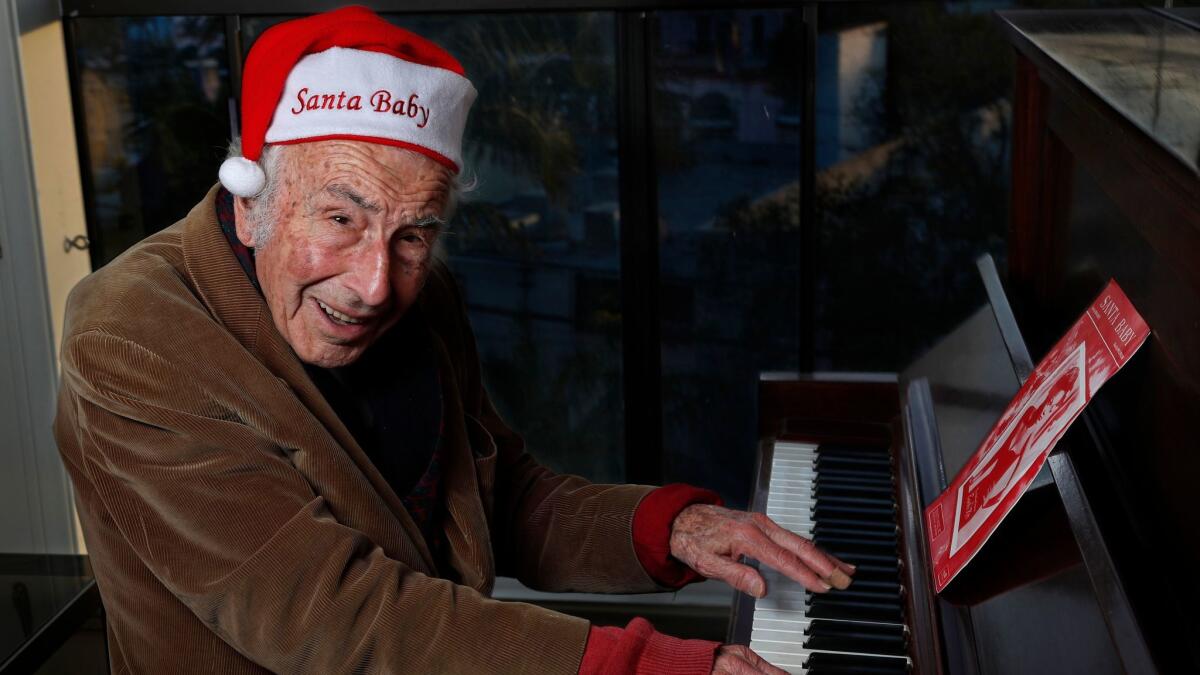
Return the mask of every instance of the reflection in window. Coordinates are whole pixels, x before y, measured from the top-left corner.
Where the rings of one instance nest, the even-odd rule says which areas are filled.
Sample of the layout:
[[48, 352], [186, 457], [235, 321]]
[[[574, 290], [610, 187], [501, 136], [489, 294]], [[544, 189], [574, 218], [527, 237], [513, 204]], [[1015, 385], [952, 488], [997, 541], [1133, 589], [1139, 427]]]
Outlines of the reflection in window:
[[1007, 218], [1012, 53], [989, 11], [951, 11], [936, 3], [821, 5], [817, 62], [817, 214], [818, 260], [816, 363], [821, 370], [896, 371], [969, 314], [978, 281], [973, 259], [985, 251], [1002, 257]]
[[96, 265], [102, 265], [139, 240], [183, 217], [214, 183], [228, 136], [228, 72], [223, 22], [217, 17], [157, 17], [149, 18], [90, 18], [73, 20], [75, 50], [78, 66], [78, 89], [80, 93], [89, 166], [85, 172], [92, 198], [89, 233]]
[[620, 255], [617, 179], [614, 24], [611, 14], [578, 13], [570, 14], [438, 18], [403, 16], [394, 20], [435, 41], [459, 58], [479, 93], [466, 130], [465, 152], [469, 171], [477, 180], [477, 188], [462, 202], [445, 242], [452, 266], [463, 287], [471, 320], [479, 341], [486, 383], [500, 410], [525, 437], [539, 459], [557, 469], [609, 481], [624, 480], [621, 356]]
[[799, 220], [799, 16], [795, 11], [740, 10], [658, 13], [651, 75], [654, 86], [655, 145], [659, 200], [665, 472], [667, 481], [684, 481], [717, 488], [733, 503], [745, 503], [755, 455], [755, 393], [759, 371], [797, 368]]
[[[594, 480], [624, 480], [618, 192], [617, 183], [614, 24], [611, 14], [575, 13], [546, 15], [388, 16], [390, 20], [439, 44], [459, 59], [479, 94], [468, 121], [464, 142], [465, 178], [477, 184], [461, 202], [444, 240], [450, 263], [462, 288], [483, 361], [485, 382], [500, 412], [525, 438], [538, 459], [557, 470], [582, 474]], [[244, 21], [245, 45], [279, 18]]]

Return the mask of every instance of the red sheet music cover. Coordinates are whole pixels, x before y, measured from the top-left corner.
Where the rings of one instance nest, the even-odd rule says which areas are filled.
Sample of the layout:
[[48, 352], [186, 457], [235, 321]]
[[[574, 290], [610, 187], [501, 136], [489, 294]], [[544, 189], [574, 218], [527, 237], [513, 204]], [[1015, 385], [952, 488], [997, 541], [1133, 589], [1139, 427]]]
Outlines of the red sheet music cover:
[[941, 495], [926, 508], [925, 517], [936, 591], [941, 592], [978, 552], [1007, 515], [1044, 465], [1047, 456], [1101, 385], [1127, 363], [1149, 335], [1149, 329], [1115, 281], [1110, 281], [1090, 307], [1041, 361], [972, 456]]

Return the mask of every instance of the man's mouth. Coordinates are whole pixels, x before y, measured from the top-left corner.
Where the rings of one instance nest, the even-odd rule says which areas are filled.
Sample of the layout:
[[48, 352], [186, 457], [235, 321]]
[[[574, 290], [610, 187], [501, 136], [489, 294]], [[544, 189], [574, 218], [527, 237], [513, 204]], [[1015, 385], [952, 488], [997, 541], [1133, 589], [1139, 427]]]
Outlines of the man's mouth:
[[360, 325], [364, 322], [360, 319], [356, 319], [334, 309], [317, 299], [316, 301], [320, 308], [334, 321], [343, 325]]

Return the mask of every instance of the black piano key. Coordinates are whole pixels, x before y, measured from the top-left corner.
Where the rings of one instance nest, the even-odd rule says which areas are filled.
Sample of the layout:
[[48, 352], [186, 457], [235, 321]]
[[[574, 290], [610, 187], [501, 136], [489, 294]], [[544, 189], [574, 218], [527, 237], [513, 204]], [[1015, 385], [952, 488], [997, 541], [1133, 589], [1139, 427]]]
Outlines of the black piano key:
[[812, 539], [822, 538], [831, 541], [842, 541], [846, 542], [876, 545], [886, 545], [895, 546], [898, 540], [897, 536], [893, 533], [883, 529], [867, 529], [857, 530], [852, 528], [824, 529], [813, 529]]
[[884, 590], [855, 587], [852, 583], [849, 589], [842, 590], [834, 589], [825, 594], [808, 593], [812, 596], [819, 595], [824, 598], [841, 601], [860, 601], [867, 602], [900, 603], [900, 597], [898, 593]]
[[870, 589], [889, 594], [896, 597], [900, 597], [901, 593], [901, 587], [898, 580], [885, 581], [863, 578], [859, 578], [857, 572], [853, 577], [851, 588], [858, 589]]
[[856, 482], [862, 479], [868, 479], [877, 483], [884, 482], [891, 484], [894, 480], [894, 474], [889, 470], [866, 470], [855, 468], [828, 466], [818, 467], [814, 465], [812, 475], [814, 479], [835, 482]]
[[871, 565], [871, 563], [859, 562], [855, 562], [843, 560], [858, 568], [851, 577], [856, 581], [886, 581], [886, 583], [893, 584], [899, 583], [900, 579], [900, 567], [897, 565]]
[[831, 481], [817, 483], [812, 487], [817, 494], [824, 492], [831, 494], [843, 494], [853, 496], [874, 496], [878, 498], [894, 498], [894, 486], [888, 485], [853, 483], [854, 482], [839, 483]]
[[849, 529], [860, 531], [870, 531], [895, 534], [896, 530], [894, 519], [869, 519], [857, 517], [834, 517], [830, 516], [816, 522], [814, 529], [822, 526]]
[[893, 606], [898, 607], [902, 604], [901, 598], [895, 594], [871, 590], [861, 590], [852, 588], [844, 590], [834, 589], [828, 592], [822, 593], [806, 592], [806, 596], [813, 602], [822, 602], [832, 604], [865, 603], [877, 606], [889, 608]]
[[818, 484], [824, 479], [834, 479], [849, 482], [860, 482], [868, 484], [885, 485], [891, 485], [894, 479], [889, 472], [876, 472], [856, 470], [828, 468], [817, 472], [814, 479]]
[[823, 464], [827, 466], [844, 466], [848, 468], [873, 468], [877, 467], [882, 468], [890, 473], [891, 467], [890, 459], [885, 457], [860, 457], [833, 455], [826, 455], [818, 452], [815, 462], [818, 467]]
[[866, 525], [854, 522], [821, 521], [823, 522], [814, 522], [813, 529], [814, 534], [821, 533], [837, 536], [849, 536], [891, 539], [896, 539], [899, 534], [899, 530], [894, 521], [877, 521]]
[[839, 479], [850, 480], [864, 477], [893, 480], [894, 474], [889, 467], [875, 467], [834, 463], [816, 463], [814, 467], [814, 476], [828, 474]]
[[822, 619], [813, 619], [803, 631], [804, 635], [835, 635], [862, 632], [893, 637], [902, 642], [906, 642], [906, 635], [904, 627], [900, 625], [889, 624], [845, 622]]
[[807, 615], [812, 618], [841, 619], [846, 620], [879, 621], [894, 623], [903, 623], [903, 613], [899, 603], [885, 603], [850, 601], [832, 601], [821, 596], [813, 599], [807, 611]]
[[844, 541], [860, 541], [864, 543], [874, 543], [879, 545], [895, 547], [897, 543], [896, 537], [882, 530], [871, 530], [866, 528], [856, 531], [852, 531], [842, 534], [831, 534], [826, 530], [814, 531], [809, 538], [816, 542], [820, 540], [828, 541], [832, 546], [835, 542]]
[[833, 503], [827, 504], [817, 499], [809, 509], [815, 514], [820, 509], [827, 517], [844, 518], [861, 518], [889, 523], [895, 523], [895, 506], [891, 505], [883, 506], [863, 506]]
[[880, 575], [898, 573], [901, 564], [898, 560], [892, 564], [865, 563], [857, 565], [855, 577], [862, 573], [868, 573], [876, 575]]
[[822, 451], [818, 449], [814, 454], [815, 460], [822, 460], [852, 463], [854, 462], [891, 465], [891, 459], [888, 455], [882, 454], [862, 454], [831, 452]]
[[863, 583], [867, 582], [898, 585], [900, 580], [898, 570], [887, 572], [864, 571], [860, 567], [852, 577], [851, 587]]
[[805, 638], [803, 648], [873, 654], [905, 656], [907, 652], [907, 639], [903, 626], [814, 619], [804, 631]]
[[826, 506], [819, 502], [814, 505], [811, 512], [814, 520], [818, 522], [824, 518], [851, 518], [874, 519], [878, 522], [894, 524], [895, 514], [895, 507], [889, 507], [884, 508], [876, 507], [841, 506], [834, 505]]
[[823, 484], [849, 486], [863, 485], [884, 486], [894, 486], [894, 475], [889, 472], [861, 472], [846, 474], [844, 469], [829, 468], [824, 471], [814, 471], [810, 478], [815, 485]]
[[846, 553], [876, 555], [888, 555], [892, 558], [896, 558], [898, 548], [895, 542], [886, 542], [858, 539], [848, 539], [816, 536], [813, 540], [821, 550], [830, 551], [836, 549]]
[[823, 443], [815, 449], [816, 454], [840, 456], [845, 456], [845, 458], [889, 458], [893, 455], [887, 449], [881, 448], [872, 448], [860, 446], [845, 446], [845, 444], [831, 443]]
[[909, 672], [907, 663], [904, 659], [881, 656], [859, 655], [818, 652], [809, 655], [804, 664], [805, 669], [811, 674], [817, 675], [826, 673], [839, 675], [844, 674], [896, 675]]
[[890, 481], [886, 483], [881, 482], [873, 483], [823, 480], [819, 478], [812, 485], [807, 487], [814, 495], [827, 493], [831, 495], [860, 496], [881, 499], [890, 499], [895, 500], [894, 486]]
[[863, 548], [863, 552], [877, 552], [881, 549], [893, 551], [898, 550], [898, 545], [895, 537], [879, 537], [863, 536], [871, 533], [853, 533], [833, 535], [823, 531], [812, 533], [811, 540], [824, 550], [831, 547], [836, 547], [840, 544], [844, 544], [851, 550], [856, 550], [860, 547], [873, 546], [870, 550]]
[[828, 473], [835, 475], [847, 476], [886, 477], [891, 478], [892, 474], [890, 466], [878, 466], [830, 461], [822, 461], [818, 459], [814, 464], [814, 470], [817, 474]]
[[895, 566], [898, 560], [898, 556], [894, 552], [890, 553], [878, 554], [865, 553], [852, 550], [846, 550], [835, 547], [822, 547], [822, 550], [832, 555], [845, 562], [858, 566], [869, 563], [877, 564], [883, 566]]
[[831, 455], [848, 456], [889, 457], [891, 456], [888, 450], [881, 448], [869, 448], [828, 443], [824, 443], [817, 447], [817, 452]]
[[832, 504], [847, 504], [847, 506], [866, 506], [883, 507], [891, 510], [895, 510], [895, 501], [887, 497], [862, 497], [846, 495], [830, 495], [816, 496], [817, 502]]

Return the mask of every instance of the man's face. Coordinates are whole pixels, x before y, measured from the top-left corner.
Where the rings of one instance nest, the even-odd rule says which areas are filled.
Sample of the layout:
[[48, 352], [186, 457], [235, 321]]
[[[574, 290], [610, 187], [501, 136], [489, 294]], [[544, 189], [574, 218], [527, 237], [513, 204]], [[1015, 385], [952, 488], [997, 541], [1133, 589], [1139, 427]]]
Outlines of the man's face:
[[287, 146], [279, 160], [278, 190], [272, 205], [275, 227], [267, 242], [260, 242], [246, 218], [247, 201], [236, 199], [237, 233], [243, 243], [256, 249], [256, 273], [275, 325], [303, 362], [327, 368], [351, 364], [414, 304], [428, 274], [439, 226], [433, 219], [442, 215], [448, 203], [452, 175], [445, 167], [419, 154], [398, 148], [364, 142], [334, 140]]

